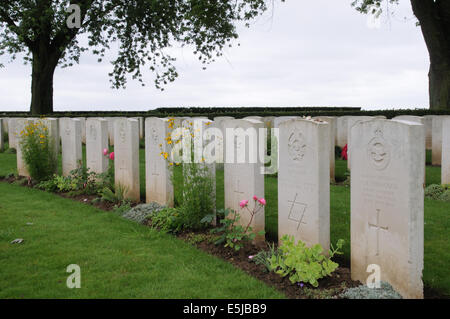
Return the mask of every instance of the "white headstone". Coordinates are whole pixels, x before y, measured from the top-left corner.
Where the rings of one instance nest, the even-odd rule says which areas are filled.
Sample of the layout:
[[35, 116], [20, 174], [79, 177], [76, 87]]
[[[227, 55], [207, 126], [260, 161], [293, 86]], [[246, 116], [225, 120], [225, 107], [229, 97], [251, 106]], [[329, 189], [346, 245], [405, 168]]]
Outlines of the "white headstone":
[[18, 133], [17, 123], [20, 118], [11, 118], [9, 119], [8, 136], [9, 141], [8, 139], [9, 148], [13, 148], [17, 150], [17, 140], [19, 133], [20, 135], [20, 130]]
[[260, 116], [247, 116], [249, 117], [244, 117], [243, 120], [254, 120], [259, 121], [264, 123], [264, 118]]
[[279, 128], [280, 124], [284, 122], [289, 120], [301, 118], [297, 116], [282, 116], [280, 117], [276, 117], [273, 122], [274, 128]]
[[80, 121], [81, 129], [82, 143], [85, 144], [86, 144], [86, 118], [84, 117], [78, 117], [73, 119], [75, 119], [81, 120]]
[[423, 117], [407, 115], [401, 115], [393, 118], [393, 120], [399, 120], [412, 122], [422, 124], [424, 124], [424, 119]]
[[105, 118], [108, 122], [109, 141], [110, 146], [114, 146], [114, 138], [115, 134], [114, 131], [115, 125], [115, 121], [117, 120], [128, 119], [125, 117], [109, 117]]
[[[259, 128], [265, 128], [262, 122], [254, 120], [228, 120], [223, 125], [227, 128], [226, 133], [226, 161], [224, 167], [225, 191], [225, 208], [230, 208], [241, 215], [240, 224], [245, 227], [250, 221], [250, 214], [244, 209], [240, 208], [239, 203], [243, 200], [250, 200], [250, 209], [253, 209], [253, 196], [264, 197], [264, 175], [261, 173], [262, 165], [258, 155]], [[261, 210], [252, 221], [250, 225], [255, 233], [265, 230], [265, 223], [264, 210]], [[264, 241], [264, 236], [257, 236], [256, 241]], [[241, 138], [236, 137], [237, 133]]]
[[423, 117], [423, 121], [425, 126], [426, 132], [426, 149], [428, 150], [432, 150], [432, 125], [433, 117], [435, 117], [435, 115], [427, 115]]
[[442, 145], [442, 168], [441, 172], [442, 176], [441, 181], [442, 184], [450, 184], [450, 117], [446, 117], [443, 122]]
[[86, 121], [86, 165], [90, 170], [90, 171], [98, 174], [102, 174], [108, 170], [109, 163], [109, 159], [102, 153], [104, 149], [109, 149], [108, 144], [108, 123], [105, 119], [97, 118], [88, 118]]
[[348, 147], [347, 152], [347, 166], [349, 170], [351, 167], [351, 148], [352, 150], [351, 132], [352, 128], [358, 123], [362, 121], [368, 121], [374, 119], [374, 117], [364, 116], [349, 116], [347, 120], [347, 126], [348, 130], [347, 135], [347, 143]]
[[146, 134], [145, 138], [146, 170], [146, 202], [148, 203], [155, 202], [172, 208], [174, 204], [174, 191], [171, 176], [171, 172], [169, 168], [169, 162], [163, 157], [161, 153], [167, 153], [170, 157], [171, 148], [168, 144], [166, 138], [171, 134], [172, 130], [169, 119], [164, 119], [151, 117], [145, 119], [145, 130]]
[[1, 119], [3, 119], [3, 132], [4, 134], [8, 133], [9, 126], [8, 123], [9, 125], [8, 121], [9, 123], [9, 118], [6, 117]]
[[62, 173], [64, 177], [70, 175], [70, 172], [80, 167], [82, 163], [82, 152], [81, 129], [81, 121], [77, 119], [67, 118], [62, 118], [59, 120], [60, 126], [61, 139], [62, 151]]
[[389, 282], [404, 298], [423, 298], [423, 287], [422, 278], [424, 246], [424, 190], [423, 185], [425, 170], [425, 126], [412, 122], [379, 120], [358, 123], [352, 130], [353, 155], [351, 181], [351, 265], [352, 279], [366, 283], [371, 273], [367, 272], [369, 265], [378, 265], [380, 269], [381, 281]]
[[285, 235], [292, 235], [296, 240], [300, 240], [311, 246], [320, 243], [326, 252], [330, 246], [330, 180], [329, 176], [330, 168], [330, 132], [328, 123], [314, 120], [297, 119], [286, 121], [280, 125], [280, 165], [278, 175], [278, 232], [279, 240]]
[[115, 162], [115, 178], [116, 192], [120, 186], [125, 188], [125, 197], [136, 202], [140, 202], [140, 185], [139, 162], [139, 122], [134, 119], [119, 118], [114, 121], [114, 140], [115, 144], [114, 148]]
[[145, 121], [143, 117], [138, 117], [139, 125], [139, 136], [142, 141], [145, 137]]
[[221, 162], [216, 163], [216, 168], [218, 169], [222, 169], [222, 171], [224, 167], [223, 164], [225, 160], [226, 152], [225, 154], [226, 149], [225, 144], [226, 146], [226, 128], [224, 125], [227, 121], [232, 120], [235, 118], [231, 117], [223, 116], [225, 117], [215, 117], [214, 119], [215, 127], [222, 131], [222, 138], [218, 137], [218, 148], [222, 149], [222, 153], [223, 157]]
[[348, 119], [352, 117], [350, 116], [342, 116], [337, 118], [337, 136], [336, 145], [342, 148], [349, 143], [348, 142], [347, 138], [348, 130]]
[[442, 134], [443, 128], [442, 123], [444, 119], [444, 118], [448, 118], [450, 116], [439, 115], [441, 116], [437, 116], [433, 117], [432, 122], [432, 165], [440, 166], [441, 165], [442, 155]]
[[49, 139], [56, 156], [59, 154], [60, 150], [60, 142], [61, 144], [60, 138], [59, 119], [55, 118], [46, 118], [43, 120], [43, 124], [47, 127]]
[[337, 127], [336, 126], [337, 122], [337, 118], [335, 117], [323, 116], [318, 116], [320, 117], [315, 117], [312, 119], [316, 119], [327, 122], [329, 124], [330, 144], [330, 179], [333, 183], [335, 180], [335, 144]]

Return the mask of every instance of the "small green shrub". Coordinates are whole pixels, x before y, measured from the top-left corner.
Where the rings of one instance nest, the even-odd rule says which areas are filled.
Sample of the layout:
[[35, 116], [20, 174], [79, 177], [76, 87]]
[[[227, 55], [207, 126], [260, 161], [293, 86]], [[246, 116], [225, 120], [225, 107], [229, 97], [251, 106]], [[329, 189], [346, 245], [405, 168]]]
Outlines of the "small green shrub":
[[147, 216], [148, 224], [152, 227], [157, 229], [161, 231], [167, 232], [176, 233], [183, 229], [183, 225], [180, 219], [180, 211], [176, 208], [172, 208], [166, 207], [162, 209], [151, 214]]
[[189, 233], [186, 237], [186, 241], [192, 245], [194, 245], [194, 246], [198, 244], [206, 241], [210, 239], [210, 238], [211, 237], [206, 234], [201, 234]]
[[104, 201], [112, 203], [116, 203], [116, 204], [124, 202], [126, 200], [125, 195], [127, 192], [127, 187], [120, 184], [118, 186], [114, 188], [110, 187], [104, 187], [100, 192], [101, 200]]
[[389, 283], [384, 282], [380, 282], [380, 288], [370, 288], [366, 285], [361, 285], [357, 287], [352, 288], [348, 288], [345, 292], [340, 295], [341, 298], [348, 299], [402, 299], [401, 295], [396, 292]]
[[435, 200], [439, 200], [440, 198], [443, 194], [445, 190], [443, 186], [441, 185], [435, 184], [433, 184], [426, 187], [425, 192], [425, 197], [428, 198]]
[[121, 213], [122, 217], [142, 224], [146, 222], [147, 219], [157, 212], [165, 208], [157, 203], [150, 203], [148, 204], [142, 204], [130, 209], [126, 210], [122, 210]]
[[97, 174], [88, 170], [90, 169], [80, 164], [80, 167], [70, 172], [70, 176], [61, 176], [54, 174], [53, 177], [45, 181], [40, 182], [36, 187], [49, 192], [60, 192], [67, 193], [71, 196], [86, 195], [101, 195], [105, 188], [111, 187], [113, 176], [111, 178], [111, 169], [102, 174]]
[[179, 208], [180, 210], [180, 219], [185, 229], [190, 230], [198, 230], [204, 228], [205, 226], [201, 221], [206, 216], [214, 211], [215, 203], [215, 199], [212, 192], [215, 181], [211, 175], [206, 165], [200, 164], [191, 163], [183, 165], [183, 170], [184, 180], [182, 201]]
[[52, 178], [46, 181], [43, 181], [36, 185], [36, 188], [47, 191], [48, 192], [56, 192], [59, 190], [58, 185], [58, 179], [57, 179], [59, 176], [55, 174]]
[[19, 147], [21, 148], [23, 159], [26, 165], [28, 171], [32, 179], [39, 182], [50, 179], [56, 171], [57, 165], [57, 159], [55, 150], [49, 138], [48, 129], [41, 120], [36, 122], [30, 122], [20, 134], [20, 143]]
[[272, 270], [270, 261], [274, 256], [277, 257], [279, 256], [280, 252], [277, 247], [276, 248], [274, 243], [271, 243], [273, 244], [268, 243], [268, 250], [263, 250], [254, 256], [251, 257], [251, 259], [255, 264], [264, 266], [266, 271], [269, 272]]
[[128, 219], [136, 221], [138, 220], [132, 218], [132, 216], [129, 216], [125, 214], [130, 211], [132, 209], [131, 206], [131, 202], [129, 201], [123, 201], [123, 202], [116, 204], [113, 210], [113, 212], [127, 219]]
[[439, 200], [447, 202], [450, 202], [450, 189], [448, 189], [444, 191], [440, 197]]
[[286, 235], [282, 237], [282, 244], [279, 248], [280, 254], [272, 256], [270, 260], [271, 264], [271, 270], [284, 277], [289, 275], [289, 280], [293, 283], [308, 283], [315, 287], [318, 287], [318, 280], [329, 275], [337, 269], [339, 265], [331, 260], [335, 254], [342, 254], [341, 250], [344, 243], [344, 240], [339, 240], [335, 250], [332, 246], [328, 256], [324, 255], [322, 246], [317, 244], [309, 248], [304, 242], [300, 241], [296, 244], [294, 237]]

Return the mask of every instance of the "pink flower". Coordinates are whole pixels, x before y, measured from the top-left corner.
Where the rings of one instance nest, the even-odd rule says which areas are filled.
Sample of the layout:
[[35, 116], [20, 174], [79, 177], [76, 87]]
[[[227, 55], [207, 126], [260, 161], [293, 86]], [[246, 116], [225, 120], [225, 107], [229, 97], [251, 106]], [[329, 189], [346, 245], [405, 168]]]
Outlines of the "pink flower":
[[112, 152], [109, 154], [109, 158], [112, 160], [114, 160], [114, 152]]
[[103, 155], [106, 156], [108, 155], [108, 149], [106, 148], [104, 149], [103, 150]]
[[252, 256], [247, 257], [251, 260], [255, 257], [253, 256]]
[[258, 200], [258, 198], [255, 194], [255, 196], [253, 196], [253, 200], [256, 201]]
[[247, 200], [242, 200], [239, 204], [241, 208], [243, 208], [247, 206], [249, 201]]
[[258, 200], [261, 205], [264, 206], [266, 205], [266, 200], [263, 198], [261, 198]]

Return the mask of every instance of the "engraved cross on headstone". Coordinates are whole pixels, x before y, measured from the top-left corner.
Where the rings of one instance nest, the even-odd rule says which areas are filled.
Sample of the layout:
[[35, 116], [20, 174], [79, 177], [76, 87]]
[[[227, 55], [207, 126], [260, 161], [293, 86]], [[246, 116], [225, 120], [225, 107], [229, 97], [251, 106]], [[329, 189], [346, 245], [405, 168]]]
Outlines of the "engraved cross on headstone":
[[299, 229], [302, 224], [306, 224], [306, 222], [304, 222], [304, 217], [306, 212], [307, 204], [299, 202], [297, 202], [298, 193], [297, 192], [293, 201], [289, 201], [287, 202], [291, 204], [291, 206], [289, 214], [288, 219], [298, 223], [297, 230], [299, 230]]
[[380, 238], [379, 234], [380, 230], [388, 231], [388, 227], [386, 226], [381, 226], [380, 223], [380, 209], [377, 209], [376, 219], [376, 223], [374, 224], [368, 223], [369, 227], [369, 229], [371, 228], [375, 228], [377, 237], [376, 256], [379, 256], [379, 242]]

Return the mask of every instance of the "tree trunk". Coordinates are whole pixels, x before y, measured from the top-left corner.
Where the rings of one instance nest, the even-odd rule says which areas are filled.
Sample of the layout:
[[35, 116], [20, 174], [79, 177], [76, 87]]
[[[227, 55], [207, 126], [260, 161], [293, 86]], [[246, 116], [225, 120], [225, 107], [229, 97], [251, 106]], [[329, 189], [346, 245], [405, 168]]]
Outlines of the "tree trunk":
[[40, 53], [33, 53], [32, 76], [32, 81], [31, 90], [32, 98], [30, 110], [32, 115], [43, 115], [53, 113], [53, 79], [56, 63], [51, 59], [49, 53], [40, 51]]
[[450, 64], [438, 64], [432, 62], [430, 67], [429, 78], [430, 109], [446, 109], [450, 110]]
[[411, 0], [413, 11], [415, 15], [419, 20], [423, 35], [429, 52], [430, 58], [429, 85], [430, 105], [430, 109], [450, 109], [450, 0]]

